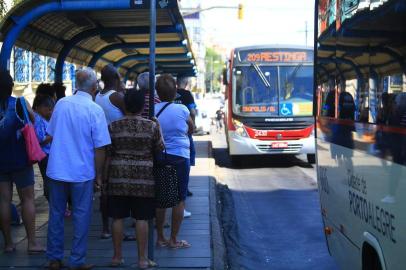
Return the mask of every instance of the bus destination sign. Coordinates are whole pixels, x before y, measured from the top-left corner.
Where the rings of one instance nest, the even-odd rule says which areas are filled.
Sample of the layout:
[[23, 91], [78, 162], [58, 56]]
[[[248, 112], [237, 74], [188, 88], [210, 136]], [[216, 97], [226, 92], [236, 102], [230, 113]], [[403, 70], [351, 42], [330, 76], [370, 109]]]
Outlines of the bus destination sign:
[[251, 63], [255, 62], [264, 63], [288, 63], [313, 62], [313, 54], [311, 51], [299, 50], [280, 50], [276, 51], [266, 50], [257, 50], [253, 51], [240, 51], [240, 58], [242, 62], [246, 62]]

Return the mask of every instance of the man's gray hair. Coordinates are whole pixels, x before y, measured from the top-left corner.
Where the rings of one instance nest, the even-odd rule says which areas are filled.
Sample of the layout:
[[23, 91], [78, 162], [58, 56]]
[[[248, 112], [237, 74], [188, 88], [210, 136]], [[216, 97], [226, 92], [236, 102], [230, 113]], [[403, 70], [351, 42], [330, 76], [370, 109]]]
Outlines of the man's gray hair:
[[94, 70], [88, 67], [86, 67], [81, 69], [76, 72], [76, 89], [79, 90], [90, 92], [94, 90], [95, 85], [97, 85], [97, 78], [96, 74]]
[[177, 77], [177, 87], [180, 89], [187, 89], [187, 86], [188, 88], [190, 82], [190, 78], [188, 77]]
[[137, 78], [137, 84], [139, 89], [142, 90], [149, 90], [149, 72], [144, 72], [140, 74], [139, 74]]

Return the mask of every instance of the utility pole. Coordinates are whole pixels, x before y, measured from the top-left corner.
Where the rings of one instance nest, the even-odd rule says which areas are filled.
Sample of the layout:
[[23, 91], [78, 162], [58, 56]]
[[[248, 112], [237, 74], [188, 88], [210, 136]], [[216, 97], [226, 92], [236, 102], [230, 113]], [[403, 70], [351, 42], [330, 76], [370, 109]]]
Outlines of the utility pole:
[[305, 44], [307, 48], [308, 34], [308, 23], [309, 22], [305, 21]]
[[244, 10], [242, 4], [239, 4], [237, 7], [233, 6], [213, 6], [206, 8], [188, 8], [182, 9], [182, 15], [185, 16], [189, 16], [206, 11], [216, 9], [237, 9], [239, 13], [238, 12], [238, 17], [241, 21], [242, 19]]
[[214, 75], [213, 68], [214, 70], [213, 61], [213, 56], [209, 59], [211, 59], [210, 72], [210, 93], [213, 93], [213, 79]]

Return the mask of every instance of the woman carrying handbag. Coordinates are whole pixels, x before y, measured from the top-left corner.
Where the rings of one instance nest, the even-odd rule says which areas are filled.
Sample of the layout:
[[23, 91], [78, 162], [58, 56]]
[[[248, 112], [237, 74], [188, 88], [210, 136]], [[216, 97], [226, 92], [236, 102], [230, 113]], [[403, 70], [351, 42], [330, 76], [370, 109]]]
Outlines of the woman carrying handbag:
[[35, 215], [34, 192], [34, 175], [33, 168], [29, 160], [26, 147], [26, 142], [21, 130], [25, 127], [24, 116], [24, 106], [27, 110], [27, 117], [34, 121], [34, 115], [28, 103], [22, 98], [18, 99], [11, 96], [14, 84], [12, 78], [8, 72], [0, 72], [0, 228], [3, 234], [5, 245], [3, 251], [7, 253], [15, 252], [15, 245], [12, 240], [10, 222], [11, 214], [10, 210], [11, 196], [11, 185], [15, 183], [21, 200], [22, 216], [28, 239], [28, 245], [27, 250], [29, 254], [35, 254], [44, 252], [44, 248], [37, 243], [35, 232]]
[[163, 144], [162, 137], [159, 126], [156, 122], [146, 119], [141, 116], [144, 106], [144, 92], [131, 89], [126, 92], [124, 99], [126, 113], [123, 118], [113, 122], [109, 125], [109, 129], [112, 143], [109, 147], [106, 162], [102, 192], [108, 196], [108, 214], [113, 220], [112, 228], [113, 238], [114, 253], [111, 264], [112, 267], [123, 267], [124, 261], [122, 251], [123, 229], [123, 219], [130, 217], [136, 219], [136, 233], [138, 252], [138, 269], [145, 269], [156, 266], [156, 263], [147, 258], [148, 220], [154, 219], [155, 213], [155, 180], [153, 174], [153, 158], [156, 153], [162, 152], [163, 148]]
[[[175, 78], [168, 74], [163, 74], [157, 80], [156, 87], [159, 98], [162, 102], [155, 105], [156, 116], [160, 124], [165, 144], [166, 152], [162, 153], [161, 161], [175, 169], [178, 183], [179, 198], [179, 202], [172, 207], [172, 217], [171, 234], [168, 240], [164, 234], [164, 229], [166, 206], [157, 209], [156, 221], [157, 233], [158, 237], [157, 241], [157, 245], [161, 247], [168, 247], [172, 249], [187, 248], [191, 246], [187, 241], [177, 239], [183, 219], [188, 184], [189, 180], [190, 164], [190, 144], [188, 136], [193, 130], [193, 123], [189, 111], [186, 106], [172, 103], [176, 96], [177, 90]], [[172, 189], [168, 187], [168, 192], [172, 193]], [[172, 175], [170, 172], [168, 175]], [[171, 180], [169, 183], [173, 183]]]

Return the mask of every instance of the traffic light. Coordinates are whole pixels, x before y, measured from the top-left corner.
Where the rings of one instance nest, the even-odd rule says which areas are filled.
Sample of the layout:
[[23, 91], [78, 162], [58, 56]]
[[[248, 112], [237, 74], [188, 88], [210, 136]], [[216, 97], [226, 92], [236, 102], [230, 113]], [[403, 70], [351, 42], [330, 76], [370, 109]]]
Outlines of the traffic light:
[[238, 7], [238, 18], [239, 20], [243, 20], [244, 16], [244, 8], [243, 4], [239, 4]]

